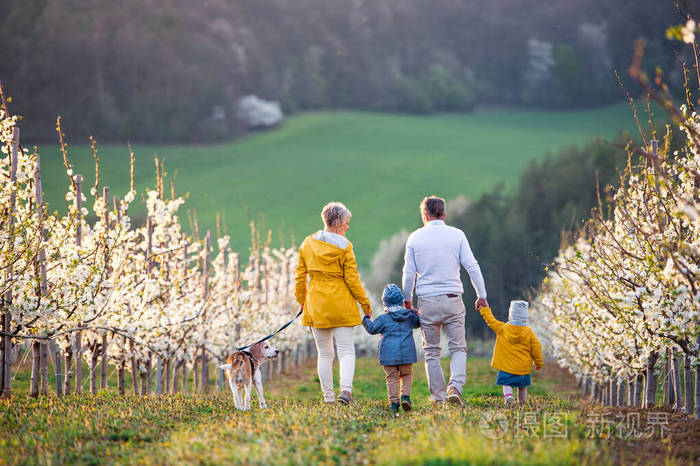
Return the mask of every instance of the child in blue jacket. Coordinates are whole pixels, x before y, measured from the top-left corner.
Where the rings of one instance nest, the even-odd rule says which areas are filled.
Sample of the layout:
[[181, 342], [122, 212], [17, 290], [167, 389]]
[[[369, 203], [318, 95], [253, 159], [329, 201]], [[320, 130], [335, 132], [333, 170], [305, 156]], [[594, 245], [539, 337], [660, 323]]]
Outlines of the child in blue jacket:
[[[379, 362], [383, 367], [386, 374], [387, 389], [392, 412], [397, 413], [400, 405], [406, 412], [412, 409], [410, 397], [412, 378], [412, 364], [417, 363], [417, 355], [413, 337], [413, 329], [420, 327], [418, 314], [403, 307], [404, 296], [396, 284], [389, 284], [385, 287], [382, 298], [386, 313], [381, 315], [374, 322], [366, 315], [362, 322], [368, 333], [373, 335], [378, 333], [382, 335], [379, 345]], [[399, 387], [402, 395], [399, 400]]]

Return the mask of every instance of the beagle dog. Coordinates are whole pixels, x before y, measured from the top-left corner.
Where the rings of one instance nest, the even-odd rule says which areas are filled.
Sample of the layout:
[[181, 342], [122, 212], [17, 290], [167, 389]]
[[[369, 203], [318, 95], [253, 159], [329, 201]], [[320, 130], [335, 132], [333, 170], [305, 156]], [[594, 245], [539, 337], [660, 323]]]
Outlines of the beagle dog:
[[[227, 357], [226, 364], [219, 365], [219, 368], [224, 370], [234, 397], [234, 401], [235, 405], [238, 410], [250, 410], [250, 404], [252, 385], [254, 384], [257, 392], [260, 406], [264, 410], [267, 406], [263, 395], [262, 378], [259, 366], [269, 359], [275, 359], [279, 354], [279, 350], [271, 346], [268, 341], [255, 343], [248, 350], [238, 351]], [[245, 387], [245, 397], [243, 397], [243, 390]]]

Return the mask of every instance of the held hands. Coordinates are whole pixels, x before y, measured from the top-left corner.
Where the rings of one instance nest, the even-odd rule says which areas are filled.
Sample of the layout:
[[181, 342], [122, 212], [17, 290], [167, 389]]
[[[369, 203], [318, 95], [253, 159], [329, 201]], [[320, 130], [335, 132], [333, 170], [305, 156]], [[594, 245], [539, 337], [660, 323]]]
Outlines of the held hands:
[[403, 302], [403, 306], [407, 309], [411, 311], [416, 312], [416, 314], [421, 315], [422, 313], [422, 308], [415, 309], [412, 304], [412, 300], [410, 301], [405, 301]]
[[476, 311], [480, 311], [480, 309], [484, 307], [488, 307], [488, 303], [486, 299], [484, 298], [478, 298], [475, 304], [476, 310]]
[[537, 371], [541, 370], [543, 368], [541, 367], [536, 366], [533, 368]]

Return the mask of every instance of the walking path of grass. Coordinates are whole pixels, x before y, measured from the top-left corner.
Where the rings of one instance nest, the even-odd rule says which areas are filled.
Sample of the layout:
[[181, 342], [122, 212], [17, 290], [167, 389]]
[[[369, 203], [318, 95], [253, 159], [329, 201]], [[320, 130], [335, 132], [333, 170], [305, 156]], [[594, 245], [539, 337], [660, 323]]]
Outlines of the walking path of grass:
[[[657, 438], [620, 440], [609, 445], [606, 440], [588, 438], [591, 410], [577, 398], [573, 381], [563, 370], [550, 366], [534, 376], [528, 405], [512, 410], [504, 410], [498, 386], [494, 386], [495, 374], [488, 360], [470, 358], [465, 389], [466, 407], [434, 406], [429, 402], [422, 363], [414, 366], [414, 411], [393, 416], [388, 413], [383, 372], [376, 360], [358, 359], [354, 388], [355, 406], [347, 407], [322, 405], [313, 361], [265, 385], [270, 409], [260, 411], [255, 400], [251, 412], [235, 412], [230, 392], [203, 396], [189, 394], [138, 398], [132, 396], [120, 397], [109, 391], [99, 395], [35, 400], [20, 395], [9, 401], [0, 401], [0, 464], [293, 464], [310, 463], [337, 464], [607, 464], [639, 458], [640, 463], [657, 462], [674, 455], [675, 441], [689, 435], [688, 428], [697, 431], [700, 424], [692, 424], [669, 441]], [[547, 415], [558, 415], [564, 438], [552, 436], [556, 425], [544, 420]], [[645, 444], [659, 446], [657, 451], [638, 457]], [[698, 455], [697, 446], [685, 455]], [[536, 422], [526, 429], [528, 416]], [[681, 456], [676, 462], [685, 463], [689, 456]], [[523, 430], [514, 429], [518, 420]]]

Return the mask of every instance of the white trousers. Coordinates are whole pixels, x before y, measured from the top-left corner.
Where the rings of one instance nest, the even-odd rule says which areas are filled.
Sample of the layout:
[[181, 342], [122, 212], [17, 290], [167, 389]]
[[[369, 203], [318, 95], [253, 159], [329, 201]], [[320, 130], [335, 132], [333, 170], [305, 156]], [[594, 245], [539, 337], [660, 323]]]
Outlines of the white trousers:
[[321, 329], [312, 328], [318, 355], [317, 360], [317, 368], [324, 400], [328, 402], [335, 401], [335, 395], [333, 383], [333, 364], [335, 355], [332, 341], [334, 335], [337, 349], [340, 369], [340, 391], [352, 392], [352, 384], [355, 366], [355, 351], [353, 327], [337, 327]]

